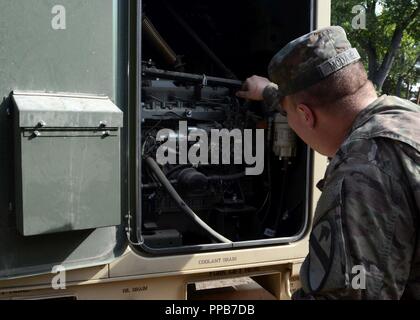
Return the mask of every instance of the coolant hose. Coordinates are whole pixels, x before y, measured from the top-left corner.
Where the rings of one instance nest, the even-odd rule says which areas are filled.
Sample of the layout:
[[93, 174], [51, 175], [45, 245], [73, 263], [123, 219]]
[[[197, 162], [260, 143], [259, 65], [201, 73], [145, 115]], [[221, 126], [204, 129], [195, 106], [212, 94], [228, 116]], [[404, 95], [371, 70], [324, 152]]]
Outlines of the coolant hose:
[[153, 171], [160, 182], [165, 188], [181, 210], [187, 214], [190, 218], [207, 232], [213, 237], [223, 243], [233, 243], [231, 241], [220, 234], [213, 229], [202, 220], [198, 216], [183, 200], [168, 179], [154, 159], [149, 156], [145, 161], [152, 171]]

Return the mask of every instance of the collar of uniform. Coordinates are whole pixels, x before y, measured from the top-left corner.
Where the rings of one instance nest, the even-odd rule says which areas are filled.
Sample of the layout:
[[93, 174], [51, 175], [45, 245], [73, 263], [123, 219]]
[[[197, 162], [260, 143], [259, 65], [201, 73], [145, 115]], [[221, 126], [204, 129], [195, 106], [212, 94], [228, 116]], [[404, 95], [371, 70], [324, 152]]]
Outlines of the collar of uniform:
[[344, 153], [342, 147], [354, 131], [363, 126], [375, 113], [375, 109], [380, 103], [389, 96], [383, 95], [374, 101], [358, 114], [350, 131], [342, 145], [335, 156], [331, 159], [329, 159], [329, 164], [326, 171], [324, 178], [316, 185], [319, 190], [323, 191], [324, 187], [327, 182], [329, 177], [338, 165], [340, 165], [344, 158]]
[[355, 120], [351, 130], [348, 136], [350, 136], [352, 132], [353, 132], [364, 125], [371, 117], [373, 114], [376, 107], [380, 104], [388, 97], [387, 95], [383, 95], [374, 101], [363, 110], [359, 113]]
[[326, 178], [325, 178], [321, 180], [316, 184], [316, 186], [321, 192], [323, 192], [326, 181]]

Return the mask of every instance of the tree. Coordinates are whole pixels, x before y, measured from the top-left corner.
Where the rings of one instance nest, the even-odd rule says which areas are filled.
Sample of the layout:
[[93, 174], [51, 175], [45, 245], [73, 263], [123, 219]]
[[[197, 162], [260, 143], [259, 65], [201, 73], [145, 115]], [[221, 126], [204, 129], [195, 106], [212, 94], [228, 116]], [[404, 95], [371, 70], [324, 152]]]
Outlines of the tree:
[[[350, 41], [357, 47], [366, 62], [370, 80], [374, 83], [378, 91], [390, 94], [401, 94], [403, 90], [418, 82], [419, 74], [415, 66], [420, 56], [420, 23], [419, 19], [420, 13], [420, 0], [349, 0], [345, 1], [333, 0], [332, 4], [333, 14], [332, 20], [333, 24], [343, 26], [348, 33]], [[357, 28], [354, 23], [355, 15], [353, 8], [363, 8], [363, 12], [358, 12], [366, 18], [366, 28]]]

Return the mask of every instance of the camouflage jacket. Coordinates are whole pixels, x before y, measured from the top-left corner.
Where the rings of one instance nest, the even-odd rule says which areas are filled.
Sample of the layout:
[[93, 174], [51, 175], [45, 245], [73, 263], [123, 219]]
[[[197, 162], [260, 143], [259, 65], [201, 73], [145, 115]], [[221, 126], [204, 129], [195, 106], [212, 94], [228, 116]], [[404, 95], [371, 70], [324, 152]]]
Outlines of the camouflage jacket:
[[420, 240], [419, 229], [420, 207], [420, 107], [407, 101], [394, 97], [382, 96], [359, 114], [349, 135], [329, 165], [321, 187], [323, 192], [316, 209], [310, 241], [309, 253], [301, 269], [301, 279], [303, 288], [294, 294], [294, 299], [389, 299], [420, 298]]

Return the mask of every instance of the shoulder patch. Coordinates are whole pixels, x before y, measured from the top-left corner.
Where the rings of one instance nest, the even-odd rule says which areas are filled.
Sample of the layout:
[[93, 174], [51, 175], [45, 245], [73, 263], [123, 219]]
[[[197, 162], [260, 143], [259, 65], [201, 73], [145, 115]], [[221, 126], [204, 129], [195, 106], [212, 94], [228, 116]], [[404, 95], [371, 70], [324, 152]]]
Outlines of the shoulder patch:
[[332, 236], [333, 229], [328, 218], [315, 226], [312, 232], [310, 240], [310, 247], [309, 284], [312, 291], [317, 291], [323, 284], [327, 275], [329, 274], [334, 253], [333, 238], [333, 234]]

